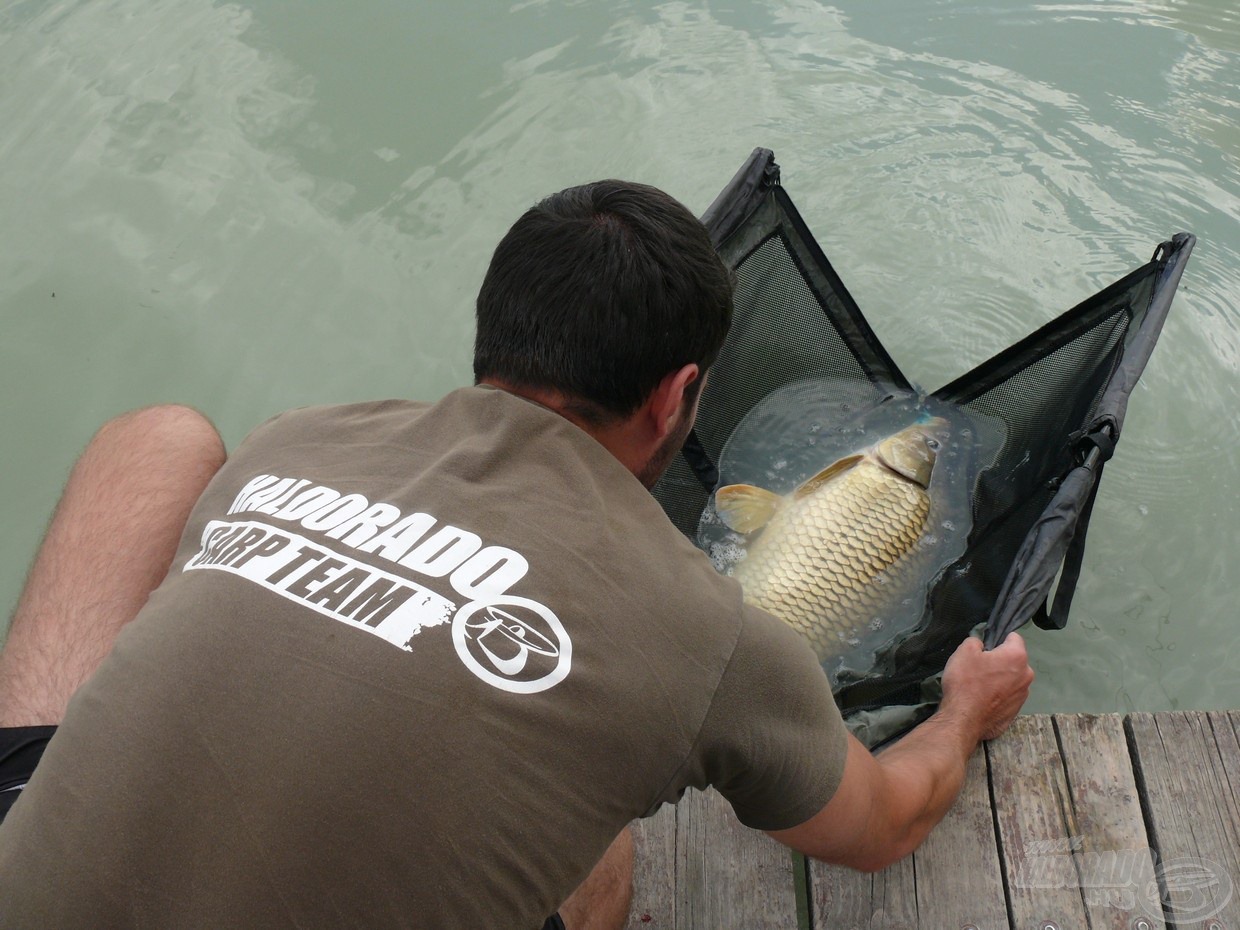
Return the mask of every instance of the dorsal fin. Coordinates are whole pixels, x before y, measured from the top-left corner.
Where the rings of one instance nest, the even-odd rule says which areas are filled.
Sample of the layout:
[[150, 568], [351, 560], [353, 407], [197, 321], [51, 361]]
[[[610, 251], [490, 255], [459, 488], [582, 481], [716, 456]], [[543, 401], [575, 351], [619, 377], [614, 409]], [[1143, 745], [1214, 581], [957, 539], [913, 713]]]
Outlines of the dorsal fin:
[[734, 531], [746, 534], [751, 533], [767, 523], [782, 504], [782, 498], [771, 491], [747, 484], [734, 484], [717, 489], [715, 497], [715, 508], [724, 524]]
[[842, 458], [833, 463], [801, 484], [794, 492], [794, 497], [800, 499], [812, 493], [823, 485], [854, 466], [864, 458], [862, 453]]

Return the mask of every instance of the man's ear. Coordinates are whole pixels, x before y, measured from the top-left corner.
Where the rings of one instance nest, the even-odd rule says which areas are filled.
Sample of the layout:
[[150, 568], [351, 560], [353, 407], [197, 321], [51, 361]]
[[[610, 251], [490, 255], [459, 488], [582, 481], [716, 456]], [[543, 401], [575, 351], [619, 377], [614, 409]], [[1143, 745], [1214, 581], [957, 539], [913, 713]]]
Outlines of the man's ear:
[[647, 403], [647, 408], [656, 439], [661, 440], [673, 431], [683, 410], [683, 400], [686, 392], [700, 375], [699, 365], [690, 363], [666, 375], [655, 389]]

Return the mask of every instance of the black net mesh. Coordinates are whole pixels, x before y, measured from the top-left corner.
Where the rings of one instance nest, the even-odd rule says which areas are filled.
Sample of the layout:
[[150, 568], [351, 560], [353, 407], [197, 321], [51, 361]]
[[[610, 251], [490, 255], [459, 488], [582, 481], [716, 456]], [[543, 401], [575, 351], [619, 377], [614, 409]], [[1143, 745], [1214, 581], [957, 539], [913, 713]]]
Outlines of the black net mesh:
[[[944, 570], [930, 588], [921, 623], [880, 657], [871, 674], [846, 680], [837, 687], [837, 698], [845, 709], [918, 702], [922, 680], [940, 671], [951, 650], [990, 612], [1027, 532], [1050, 502], [1058, 483], [1079, 460], [1080, 435], [1107, 417], [1117, 438], [1124, 410], [1099, 409], [1135, 340], [1154, 340], [1162, 319], [1145, 326], [1150, 307], [1170, 301], [1155, 302], [1166, 254], [1054, 320], [1034, 334], [931, 395], [964, 411], [1003, 422], [1007, 437], [975, 478], [971, 491], [973, 522], [964, 555]], [[752, 183], [737, 194], [740, 204], [716, 203], [706, 218], [724, 260], [737, 274], [735, 319], [728, 340], [704, 390], [695, 431], [701, 447], [697, 471], [679, 457], [654, 492], [679, 529], [693, 537], [710, 494], [701, 477], [701, 461], [717, 462], [726, 440], [751, 408], [778, 388], [808, 378], [830, 379], [856, 410], [912, 388], [885, 351], [780, 186], [769, 158], [762, 183]], [[1140, 345], [1134, 354], [1147, 357], [1151, 345]]]
[[[708, 458], [716, 463], [729, 436], [752, 407], [783, 385], [809, 378], [839, 379], [841, 390], [856, 407], [863, 407], [910, 386], [876, 339], [853, 300], [804, 229], [782, 189], [775, 188], [767, 210], [719, 248], [736, 275], [734, 320], [727, 342], [711, 371], [700, 404], [694, 432]], [[680, 530], [693, 537], [710, 493], [682, 457], [677, 459], [653, 491]], [[752, 245], [750, 234], [763, 219], [770, 228]]]
[[1150, 306], [1157, 268], [1153, 262], [1050, 323], [1048, 327], [937, 392], [938, 398], [1004, 421], [1007, 436], [993, 463], [981, 471], [972, 490], [974, 522], [966, 554], [944, 574], [930, 594], [927, 619], [921, 631], [901, 644], [891, 666], [898, 671], [855, 691], [850, 698], [881, 703], [940, 668], [963, 634], [987, 616], [1028, 530], [1051, 501], [1056, 485], [1076, 462], [1076, 436], [1095, 420], [1102, 395]]

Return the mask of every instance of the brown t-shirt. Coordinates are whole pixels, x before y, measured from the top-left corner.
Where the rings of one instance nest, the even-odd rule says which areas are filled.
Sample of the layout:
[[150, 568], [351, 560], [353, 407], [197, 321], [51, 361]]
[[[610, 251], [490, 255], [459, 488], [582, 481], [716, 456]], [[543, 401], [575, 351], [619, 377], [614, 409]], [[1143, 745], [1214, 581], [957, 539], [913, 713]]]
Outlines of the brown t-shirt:
[[646, 490], [597, 441], [549, 410], [501, 391], [466, 387], [433, 406], [397, 401], [291, 411], [254, 430], [216, 476], [194, 509], [170, 573], [98, 672], [78, 693], [29, 786], [0, 830], [0, 927], [537, 927], [582, 879], [623, 825], [694, 786], [716, 785], [750, 827], [776, 830], [802, 823], [828, 802], [842, 774], [846, 733], [811, 650], [783, 623], [742, 603], [741, 591], [675, 530]]

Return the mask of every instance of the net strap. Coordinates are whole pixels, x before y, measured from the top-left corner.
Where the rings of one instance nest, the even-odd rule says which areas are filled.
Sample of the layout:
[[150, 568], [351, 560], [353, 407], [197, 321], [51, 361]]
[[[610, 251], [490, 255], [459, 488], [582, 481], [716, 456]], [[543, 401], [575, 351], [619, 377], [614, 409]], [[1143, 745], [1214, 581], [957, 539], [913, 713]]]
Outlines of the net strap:
[[[1032, 618], [1037, 627], [1051, 631], [1065, 628], [1082, 566], [1088, 527], [1105, 464], [1113, 455], [1116, 442], [1112, 432], [1115, 426], [1113, 418], [1104, 418], [1089, 430], [1072, 434], [1073, 445], [1085, 456], [1081, 466], [1093, 471], [1093, 481], [1087, 500], [1082, 508], [1063, 559], [1062, 568], [1053, 601], [1048, 597], [1043, 600]], [[1051, 610], [1047, 610], [1047, 604], [1051, 602]]]
[[[1002, 642], [1010, 632], [1030, 618], [1043, 629], [1062, 629], [1065, 625], [1082, 566], [1088, 526], [1104, 464], [1112, 456], [1118, 436], [1118, 424], [1112, 416], [1097, 418], [1086, 430], [1075, 432], [1071, 438], [1076, 462], [1061, 482], [1055, 497], [1028, 533], [1010, 568], [987, 624], [984, 640], [988, 649]], [[1060, 578], [1052, 601], [1049, 593], [1057, 573]]]
[[1063, 560], [1060, 576], [1051, 608], [1048, 613], [1047, 606], [1051, 601], [1049, 596], [1042, 601], [1032, 618], [1036, 626], [1048, 630], [1060, 630], [1066, 626], [1070, 608], [1081, 571], [1088, 525], [1096, 496], [1102, 469], [1099, 468], [1085, 505], [1082, 510], [1076, 527]]

